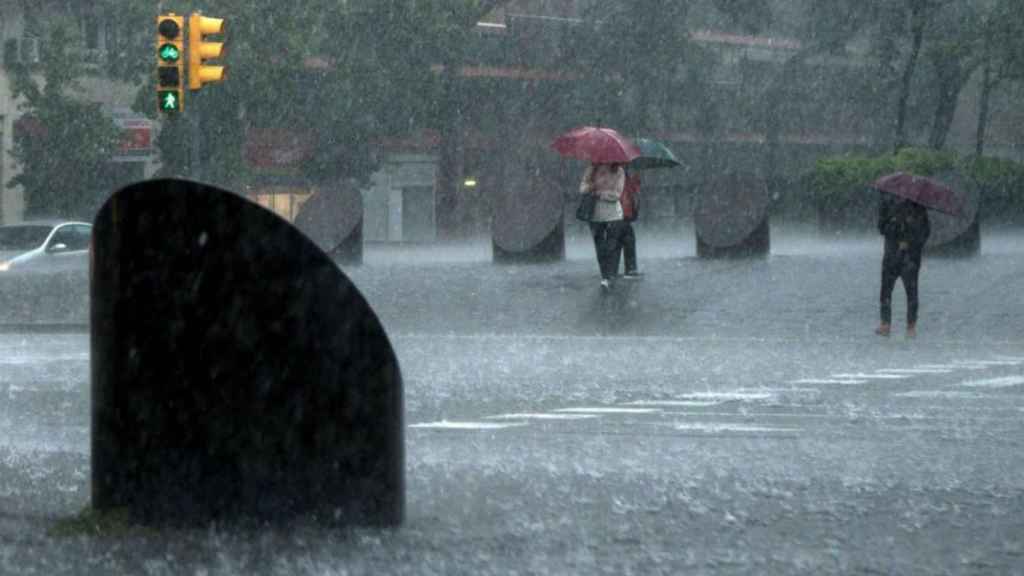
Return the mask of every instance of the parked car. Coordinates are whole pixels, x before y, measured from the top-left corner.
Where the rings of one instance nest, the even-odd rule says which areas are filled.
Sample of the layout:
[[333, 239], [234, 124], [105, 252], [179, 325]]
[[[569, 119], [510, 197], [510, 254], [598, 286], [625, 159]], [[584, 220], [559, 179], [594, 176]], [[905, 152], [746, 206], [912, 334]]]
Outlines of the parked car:
[[30, 221], [12, 225], [0, 226], [0, 274], [15, 272], [41, 272], [88, 271], [88, 253], [91, 240], [92, 227], [90, 223], [71, 221], [49, 220], [51, 221]]

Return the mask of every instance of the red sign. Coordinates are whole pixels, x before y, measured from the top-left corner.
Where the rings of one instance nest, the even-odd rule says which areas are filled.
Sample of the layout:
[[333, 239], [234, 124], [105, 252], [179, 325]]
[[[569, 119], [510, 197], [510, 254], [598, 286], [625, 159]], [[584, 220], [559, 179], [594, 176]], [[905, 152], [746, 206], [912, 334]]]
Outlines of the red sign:
[[150, 125], [136, 126], [122, 127], [122, 131], [121, 140], [119, 148], [121, 152], [130, 152], [147, 151], [151, 148], [152, 142], [152, 130]]
[[152, 153], [152, 123], [149, 119], [133, 118], [115, 118], [115, 123], [121, 131], [117, 154], [120, 158], [144, 156]]

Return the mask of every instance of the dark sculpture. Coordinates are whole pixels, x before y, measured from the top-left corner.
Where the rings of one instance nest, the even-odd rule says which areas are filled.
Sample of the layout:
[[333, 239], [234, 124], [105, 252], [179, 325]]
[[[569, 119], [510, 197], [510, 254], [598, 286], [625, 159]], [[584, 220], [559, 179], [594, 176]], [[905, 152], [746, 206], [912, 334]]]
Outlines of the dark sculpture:
[[189, 181], [156, 179], [120, 189], [102, 208], [95, 222], [91, 296], [92, 395], [92, 502], [98, 511], [124, 507], [141, 522], [172, 524], [243, 519], [282, 521], [302, 517], [337, 525], [395, 525], [402, 521], [404, 501], [402, 380], [398, 364], [384, 329], [360, 292], [329, 258], [295, 228], [265, 209], [229, 192]]

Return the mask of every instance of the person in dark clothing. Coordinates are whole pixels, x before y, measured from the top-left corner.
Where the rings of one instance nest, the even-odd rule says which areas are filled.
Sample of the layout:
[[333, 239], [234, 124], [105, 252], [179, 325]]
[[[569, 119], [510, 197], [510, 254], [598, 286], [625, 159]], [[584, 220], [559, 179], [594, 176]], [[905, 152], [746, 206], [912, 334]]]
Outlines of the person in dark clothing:
[[621, 200], [623, 210], [624, 220], [622, 243], [624, 258], [624, 279], [639, 279], [643, 275], [638, 271], [635, 233], [631, 223], [636, 220], [638, 204], [637, 198], [640, 190], [640, 178], [634, 170], [626, 173], [623, 192]]
[[923, 248], [930, 234], [930, 225], [926, 208], [919, 204], [881, 192], [878, 229], [885, 239], [881, 276], [880, 309], [881, 322], [875, 333], [886, 337], [891, 333], [892, 295], [897, 279], [902, 279], [907, 299], [907, 338], [916, 337], [916, 325], [918, 314], [918, 279], [921, 265]]

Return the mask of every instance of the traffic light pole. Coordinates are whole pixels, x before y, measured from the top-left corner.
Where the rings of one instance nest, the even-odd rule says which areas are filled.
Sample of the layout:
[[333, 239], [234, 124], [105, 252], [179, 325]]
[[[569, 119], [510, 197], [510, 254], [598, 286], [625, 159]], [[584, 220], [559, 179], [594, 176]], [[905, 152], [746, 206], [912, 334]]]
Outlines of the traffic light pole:
[[[202, 106], [193, 106], [189, 115], [190, 129], [190, 146], [189, 175], [193, 180], [202, 181], [201, 152], [202, 143], [201, 116]], [[198, 94], [193, 93], [193, 102], [197, 99]]]
[[192, 97], [197, 104], [191, 116], [191, 145], [190, 170], [193, 180], [203, 180], [205, 170], [203, 153], [202, 106], [199, 102], [203, 99], [198, 93], [204, 84], [224, 81], [226, 67], [208, 64], [208, 60], [222, 58], [224, 53], [224, 43], [207, 39], [209, 35], [222, 35], [224, 31], [224, 19], [207, 17], [193, 11], [188, 17], [187, 36], [187, 49], [188, 86], [192, 93]]
[[[225, 66], [212, 64], [207, 61], [223, 58], [225, 45], [223, 41], [211, 41], [208, 37], [212, 35], [223, 35], [225, 28], [224, 19], [207, 17], [195, 12], [185, 16], [168, 12], [157, 17], [157, 34], [156, 38], [157, 60], [156, 90], [158, 111], [165, 114], [177, 114], [182, 112], [184, 96], [187, 86], [195, 103], [202, 99], [198, 94], [203, 85], [223, 81], [226, 73]], [[202, 107], [196, 104], [192, 108], [189, 120], [189, 140], [188, 173], [194, 179], [198, 180], [204, 177]]]

